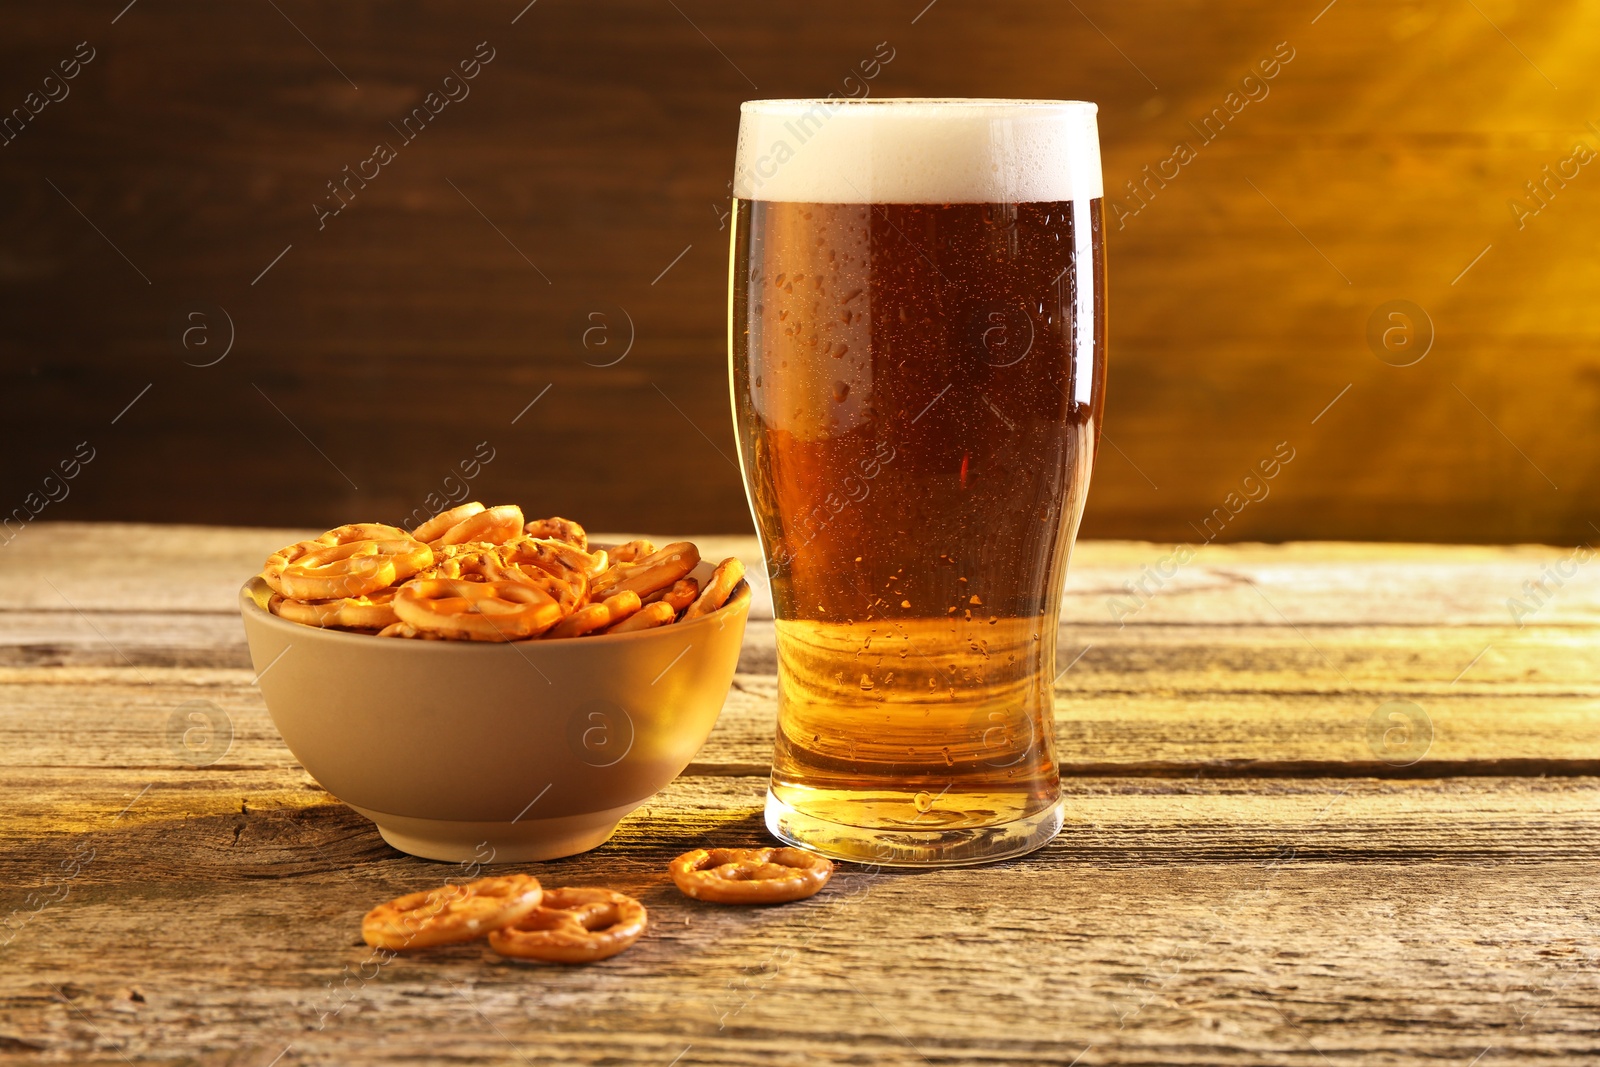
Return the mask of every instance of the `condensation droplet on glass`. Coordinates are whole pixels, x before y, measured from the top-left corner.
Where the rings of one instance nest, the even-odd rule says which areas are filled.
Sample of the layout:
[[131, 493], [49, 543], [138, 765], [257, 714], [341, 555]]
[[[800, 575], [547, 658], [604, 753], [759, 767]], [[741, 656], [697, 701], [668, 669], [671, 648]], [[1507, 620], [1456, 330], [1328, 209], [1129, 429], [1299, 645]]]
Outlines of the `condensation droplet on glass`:
[[914, 806], [919, 813], [926, 813], [931, 810], [934, 800], [933, 796], [924, 791], [916, 794], [913, 799]]
[[874, 688], [874, 684], [869, 674], [862, 674], [859, 685], [863, 691], [869, 691]]
[[943, 757], [947, 765], [953, 767], [954, 763], [952, 755], [948, 746], [942, 748]]
[[902, 609], [908, 609], [912, 606], [909, 600], [902, 600], [901, 605]]
[[847, 398], [850, 388], [848, 383], [841, 380], [836, 380], [833, 384], [833, 397], [836, 402], [842, 402]]

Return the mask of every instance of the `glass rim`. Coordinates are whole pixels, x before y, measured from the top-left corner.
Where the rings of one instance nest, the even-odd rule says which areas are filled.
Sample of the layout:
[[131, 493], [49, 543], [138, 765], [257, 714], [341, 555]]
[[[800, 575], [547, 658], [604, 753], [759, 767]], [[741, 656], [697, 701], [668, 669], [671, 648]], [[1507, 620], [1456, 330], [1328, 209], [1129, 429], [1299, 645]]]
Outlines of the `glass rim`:
[[781, 112], [789, 109], [810, 110], [818, 106], [880, 107], [919, 106], [935, 109], [989, 109], [999, 111], [1033, 112], [1054, 110], [1098, 112], [1098, 105], [1091, 101], [1064, 99], [1024, 98], [910, 97], [853, 98], [836, 96], [819, 98], [766, 98], [742, 101], [740, 112]]

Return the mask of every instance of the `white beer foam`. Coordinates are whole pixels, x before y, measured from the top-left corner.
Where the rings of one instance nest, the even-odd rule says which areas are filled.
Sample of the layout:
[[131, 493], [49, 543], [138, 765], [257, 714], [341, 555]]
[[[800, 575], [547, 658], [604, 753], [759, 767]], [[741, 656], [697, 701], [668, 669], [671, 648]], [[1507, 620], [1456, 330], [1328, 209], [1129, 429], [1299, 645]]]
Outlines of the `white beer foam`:
[[733, 195], [746, 200], [824, 203], [981, 203], [1061, 201], [1103, 196], [1095, 104], [1079, 101], [955, 99], [815, 100], [752, 100], [742, 105]]

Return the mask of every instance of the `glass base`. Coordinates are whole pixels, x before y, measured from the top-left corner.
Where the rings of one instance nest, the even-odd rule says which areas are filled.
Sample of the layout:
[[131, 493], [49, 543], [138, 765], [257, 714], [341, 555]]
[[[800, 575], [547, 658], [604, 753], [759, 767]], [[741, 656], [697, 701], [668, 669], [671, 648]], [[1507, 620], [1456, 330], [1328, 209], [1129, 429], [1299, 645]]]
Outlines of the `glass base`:
[[968, 866], [994, 862], [1030, 853], [1048, 844], [1059, 832], [1064, 822], [1060, 801], [1027, 818], [987, 826], [918, 830], [865, 827], [829, 821], [802, 812], [779, 799], [769, 789], [764, 816], [768, 830], [780, 840], [838, 860], [894, 867], [922, 868]]

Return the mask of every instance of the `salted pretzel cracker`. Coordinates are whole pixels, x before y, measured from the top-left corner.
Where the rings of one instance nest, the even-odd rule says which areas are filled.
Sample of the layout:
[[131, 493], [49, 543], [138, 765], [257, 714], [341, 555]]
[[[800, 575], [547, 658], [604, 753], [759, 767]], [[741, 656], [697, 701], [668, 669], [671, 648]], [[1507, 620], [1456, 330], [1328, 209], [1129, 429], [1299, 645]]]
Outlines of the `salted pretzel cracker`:
[[668, 588], [691, 572], [700, 561], [698, 549], [691, 542], [676, 542], [630, 562], [617, 563], [591, 581], [591, 597], [603, 599], [625, 590], [631, 590], [643, 598], [661, 588]]
[[476, 512], [452, 526], [430, 543], [438, 545], [445, 545], [483, 541], [500, 544], [522, 537], [524, 523], [522, 511], [517, 505], [499, 505]]
[[645, 539], [636, 539], [615, 547], [609, 552], [613, 563], [629, 563], [656, 552], [656, 547], [653, 542]]
[[491, 580], [494, 570], [503, 564], [503, 546], [488, 542], [475, 541], [449, 545], [440, 545], [434, 549], [435, 557], [433, 564], [418, 573], [415, 577], [419, 579], [442, 578], [454, 580], [485, 581]]
[[671, 605], [675, 611], [681, 611], [694, 602], [700, 591], [700, 585], [697, 579], [688, 577], [675, 582], [670, 588], [658, 590], [648, 596], [644, 603], [666, 602]]
[[406, 535], [401, 538], [382, 540], [355, 540], [329, 544], [319, 540], [301, 542], [281, 549], [267, 560], [260, 575], [268, 586], [286, 598], [302, 601], [328, 600], [369, 595], [407, 578], [432, 562], [433, 552], [428, 546]]
[[397, 951], [472, 940], [522, 919], [539, 907], [545, 895], [536, 877], [521, 874], [485, 878], [462, 885], [449, 885], [396, 898], [370, 910], [362, 920], [363, 941], [374, 947]]
[[668, 625], [675, 621], [677, 612], [670, 604], [664, 601], [657, 601], [643, 607], [620, 622], [603, 631], [608, 634], [633, 632]]
[[684, 614], [684, 620], [696, 618], [709, 614], [723, 606], [734, 589], [745, 576], [745, 567], [739, 559], [731, 557], [724, 560], [717, 566], [698, 599], [688, 607]]
[[426, 579], [407, 582], [394, 597], [393, 604], [398, 618], [418, 629], [483, 641], [511, 641], [537, 636], [561, 620], [564, 613], [559, 603], [544, 590], [528, 583], [506, 580], [482, 582], [445, 579]]
[[648, 912], [638, 900], [619, 892], [598, 888], [561, 888], [545, 891], [541, 905], [517, 921], [498, 928], [489, 934], [489, 943], [495, 952], [507, 957], [568, 964], [595, 962], [616, 955], [634, 944], [648, 927]]
[[[472, 500], [436, 514], [410, 531], [380, 523], [350, 523], [281, 549], [268, 559], [261, 576], [273, 592], [267, 610], [297, 624], [416, 639], [504, 641], [642, 630], [708, 614], [724, 604], [739, 584], [744, 570], [737, 560], [724, 560], [704, 585], [688, 575], [700, 561], [697, 546], [684, 541], [660, 547], [641, 537], [609, 550], [588, 548], [588, 534], [580, 524], [559, 516], [528, 520], [518, 505], [487, 506]], [[528, 587], [523, 592], [506, 592], [506, 582]]]
[[507, 562], [518, 566], [527, 565], [535, 566], [559, 577], [566, 577], [575, 570], [590, 580], [605, 571], [611, 564], [606, 550], [589, 551], [557, 539], [525, 537], [503, 545], [503, 555]]
[[461, 504], [438, 514], [418, 525], [412, 532], [412, 536], [419, 540], [426, 542], [436, 541], [452, 528], [470, 517], [486, 510], [481, 502], [474, 501]]
[[694, 849], [674, 859], [669, 868], [673, 881], [682, 892], [695, 899], [722, 904], [774, 904], [807, 898], [818, 892], [831, 878], [834, 866], [830, 860], [797, 848], [781, 847], [754, 849]]
[[398, 619], [391, 604], [398, 587], [390, 587], [365, 596], [319, 601], [298, 601], [275, 595], [269, 602], [269, 611], [292, 622], [323, 628], [338, 627], [378, 630], [396, 623]]
[[543, 635], [545, 639], [555, 639], [577, 637], [607, 628], [629, 617], [640, 610], [641, 604], [636, 593], [625, 591], [598, 603], [591, 603], [580, 607], [549, 630]]
[[552, 598], [560, 607], [564, 619], [585, 604], [588, 598], [588, 579], [580, 573], [574, 573], [564, 577], [559, 577], [530, 566], [517, 566], [501, 563], [490, 566], [489, 579], [493, 581], [513, 581], [539, 589]]
[[289, 564], [299, 559], [309, 552], [326, 546], [327, 543], [315, 538], [294, 543], [277, 550], [265, 560], [261, 574], [264, 579], [270, 574], [276, 574]]
[[585, 529], [575, 521], [559, 517], [529, 520], [524, 527], [524, 533], [527, 537], [562, 541], [583, 550], [587, 550], [587, 535]]
[[586, 600], [588, 581], [581, 571], [569, 568], [543, 567], [528, 561], [531, 557], [525, 550], [532, 542], [520, 540], [503, 545], [480, 541], [440, 546], [436, 551], [435, 563], [415, 576], [422, 579], [437, 578], [477, 582], [516, 580], [541, 588], [562, 604], [565, 613], [574, 610]]
[[332, 545], [345, 544], [356, 541], [375, 540], [381, 541], [414, 539], [411, 534], [397, 527], [376, 523], [353, 523], [337, 527], [322, 534], [316, 540]]

